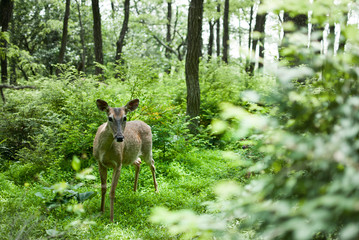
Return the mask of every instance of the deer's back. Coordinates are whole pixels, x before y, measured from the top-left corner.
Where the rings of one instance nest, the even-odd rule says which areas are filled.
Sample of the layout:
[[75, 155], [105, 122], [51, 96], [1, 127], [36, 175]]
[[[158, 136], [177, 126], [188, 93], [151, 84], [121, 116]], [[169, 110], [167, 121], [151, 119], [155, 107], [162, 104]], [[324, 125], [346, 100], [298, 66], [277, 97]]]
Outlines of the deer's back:
[[142, 154], [147, 156], [151, 156], [152, 148], [152, 137], [151, 128], [145, 123], [141, 121], [136, 120], [127, 122], [126, 127], [124, 133], [124, 142], [116, 142], [111, 134], [106, 133], [106, 123], [100, 126], [96, 135], [94, 143], [94, 155], [98, 162], [104, 166], [108, 168], [114, 168], [118, 166], [122, 161], [122, 165], [129, 165], [134, 163], [138, 157]]

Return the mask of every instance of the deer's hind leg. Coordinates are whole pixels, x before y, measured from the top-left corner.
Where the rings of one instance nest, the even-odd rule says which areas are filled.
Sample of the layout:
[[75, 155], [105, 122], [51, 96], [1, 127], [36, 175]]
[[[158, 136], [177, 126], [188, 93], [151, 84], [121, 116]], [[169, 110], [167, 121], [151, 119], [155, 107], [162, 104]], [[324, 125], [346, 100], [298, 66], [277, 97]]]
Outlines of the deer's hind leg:
[[156, 192], [158, 192], [158, 184], [157, 184], [155, 171], [154, 160], [152, 158], [152, 154], [147, 154], [149, 155], [144, 155], [143, 158], [146, 163], [150, 168], [152, 174], [153, 180], [155, 191]]

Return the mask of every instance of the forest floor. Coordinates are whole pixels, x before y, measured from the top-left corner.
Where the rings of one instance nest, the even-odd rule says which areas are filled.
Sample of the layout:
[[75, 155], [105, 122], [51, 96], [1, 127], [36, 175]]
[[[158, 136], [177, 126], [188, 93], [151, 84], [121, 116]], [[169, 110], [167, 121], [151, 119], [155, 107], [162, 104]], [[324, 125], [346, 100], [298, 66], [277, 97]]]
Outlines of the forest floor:
[[[109, 184], [106, 196], [106, 209], [104, 215], [99, 212], [101, 198], [100, 193], [100, 186], [96, 162], [92, 165], [97, 180], [82, 180], [82, 186], [77, 189], [77, 192], [96, 191], [97, 195], [80, 205], [80, 209], [74, 210], [74, 206], [78, 206], [74, 200], [57, 208], [50, 210], [46, 207], [46, 201], [54, 197], [54, 193], [49, 187], [57, 182], [50, 182], [55, 176], [69, 183], [74, 178], [75, 170], [71, 173], [53, 169], [42, 173], [40, 179], [21, 185], [16, 185], [11, 179], [11, 171], [0, 174], [0, 239], [46, 239], [50, 238], [67, 239], [171, 239], [179, 237], [169, 235], [165, 227], [153, 224], [148, 220], [155, 207], [165, 207], [171, 210], [190, 209], [198, 213], [206, 212], [205, 202], [215, 199], [213, 188], [218, 183], [225, 180], [246, 181], [246, 172], [235, 164], [231, 159], [225, 158], [223, 152], [218, 150], [198, 149], [194, 148], [191, 152], [178, 154], [172, 162], [164, 162], [159, 159], [155, 163], [157, 171], [157, 179], [159, 186], [159, 193], [155, 193], [149, 168], [143, 164], [140, 172], [138, 192], [133, 193], [134, 167], [123, 168], [116, 192], [114, 219], [112, 224], [109, 219]], [[238, 153], [238, 158], [246, 158], [249, 154], [248, 149]], [[112, 170], [109, 170], [108, 183], [110, 182]]]

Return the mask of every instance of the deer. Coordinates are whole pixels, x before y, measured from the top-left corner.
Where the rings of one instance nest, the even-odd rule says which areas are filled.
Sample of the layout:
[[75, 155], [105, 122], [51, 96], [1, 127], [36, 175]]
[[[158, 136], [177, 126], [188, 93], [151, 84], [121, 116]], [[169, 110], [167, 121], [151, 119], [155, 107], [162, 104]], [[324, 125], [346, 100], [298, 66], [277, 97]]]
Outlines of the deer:
[[107, 170], [112, 167], [113, 173], [110, 192], [109, 194], [110, 200], [110, 219], [113, 223], [114, 215], [114, 208], [115, 192], [120, 176], [122, 166], [135, 165], [134, 193], [137, 189], [139, 172], [142, 161], [139, 157], [149, 166], [152, 174], [155, 192], [158, 192], [158, 187], [156, 179], [154, 161], [152, 157], [152, 134], [150, 126], [139, 120], [131, 121], [127, 121], [127, 114], [137, 109], [139, 103], [138, 99], [131, 100], [124, 106], [118, 108], [109, 106], [107, 102], [97, 98], [96, 103], [99, 110], [107, 113], [107, 122], [103, 123], [98, 129], [93, 144], [93, 154], [98, 163], [101, 182], [101, 212], [105, 213], [105, 198], [107, 187]]

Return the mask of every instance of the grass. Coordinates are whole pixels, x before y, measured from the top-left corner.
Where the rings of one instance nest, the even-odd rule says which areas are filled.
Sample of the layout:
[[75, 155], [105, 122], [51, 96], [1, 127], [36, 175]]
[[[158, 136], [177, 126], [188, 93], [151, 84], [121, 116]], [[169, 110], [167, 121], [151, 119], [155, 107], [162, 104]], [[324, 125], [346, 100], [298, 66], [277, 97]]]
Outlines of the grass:
[[[123, 168], [116, 192], [114, 223], [109, 222], [109, 188], [106, 197], [106, 207], [104, 215], [100, 213], [100, 185], [97, 171], [93, 173], [98, 178], [94, 181], [85, 181], [83, 186], [79, 188], [78, 192], [96, 191], [97, 195], [93, 198], [84, 202], [83, 207], [84, 212], [80, 214], [67, 210], [68, 206], [75, 205], [75, 201], [50, 211], [45, 206], [45, 201], [34, 194], [39, 192], [48, 200], [54, 195], [49, 189], [44, 189], [45, 183], [53, 178], [52, 174], [58, 174], [57, 178], [61, 179], [61, 175], [68, 181], [68, 172], [50, 171], [48, 175], [42, 174], [43, 180], [29, 183], [24, 186], [19, 186], [10, 181], [5, 174], [0, 174], [0, 235], [0, 239], [45, 239], [49, 238], [68, 239], [171, 239], [179, 237], [169, 235], [164, 226], [154, 225], [148, 220], [154, 207], [165, 207], [171, 210], [190, 209], [198, 213], [204, 213], [206, 209], [203, 203], [215, 198], [213, 188], [218, 181], [230, 179], [242, 180], [243, 176], [238, 168], [234, 172], [231, 160], [224, 158], [221, 151], [213, 150], [196, 149], [190, 152], [177, 154], [171, 162], [167, 162], [159, 160], [156, 161], [157, 179], [159, 186], [159, 193], [155, 193], [149, 168], [145, 165], [141, 168], [138, 191], [133, 193], [134, 168], [130, 167]], [[111, 178], [111, 171], [109, 171], [108, 182]], [[95, 163], [94, 168], [98, 170]]]

